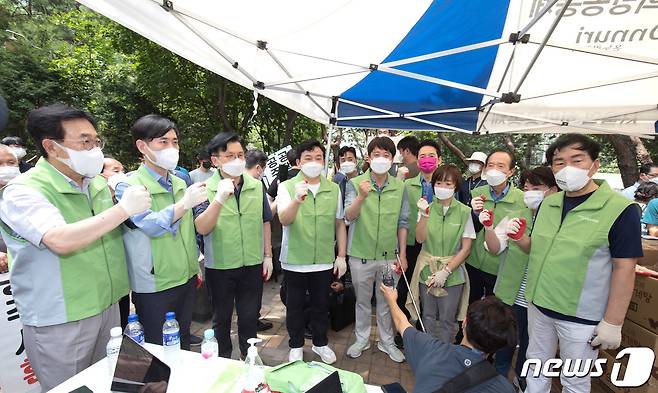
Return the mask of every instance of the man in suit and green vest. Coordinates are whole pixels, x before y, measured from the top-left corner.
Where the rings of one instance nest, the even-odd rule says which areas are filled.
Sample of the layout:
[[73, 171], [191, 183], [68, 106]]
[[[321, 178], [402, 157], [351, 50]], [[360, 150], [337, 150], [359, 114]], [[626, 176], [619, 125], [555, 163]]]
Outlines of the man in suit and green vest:
[[28, 115], [27, 130], [43, 156], [34, 168], [11, 181], [2, 192], [0, 211], [2, 234], [8, 248], [13, 296], [21, 318], [25, 349], [43, 390], [48, 391], [104, 357], [110, 329], [119, 325], [118, 300], [128, 294], [128, 276], [120, 226], [130, 216], [150, 208], [151, 198], [142, 186], [126, 188], [124, 199], [115, 206], [105, 180], [99, 175], [103, 166], [103, 141], [98, 138], [94, 119], [86, 112], [60, 104], [35, 109]]
[[134, 229], [124, 228], [124, 238], [133, 303], [144, 329], [146, 342], [162, 345], [162, 326], [167, 312], [174, 311], [180, 326], [180, 348], [190, 350], [190, 327], [193, 310], [196, 278], [199, 269], [196, 237], [191, 209], [207, 199], [205, 185], [201, 183], [194, 184], [188, 188], [183, 180], [172, 174], [178, 163], [179, 150], [178, 129], [172, 121], [160, 115], [146, 115], [135, 122], [130, 130], [136, 147], [143, 157], [143, 164], [123, 182], [118, 183], [115, 190], [116, 200], [121, 201], [127, 187], [134, 185], [145, 186], [152, 198], [151, 209], [131, 217]]
[[[593, 139], [580, 134], [565, 134], [555, 140], [546, 151], [546, 158], [554, 173], [557, 184], [563, 191], [547, 196], [540, 205], [530, 237], [525, 236], [520, 243], [530, 247], [526, 293], [528, 303], [529, 341], [527, 359], [540, 359], [543, 365], [549, 359], [555, 357], [559, 345], [561, 359], [597, 359], [599, 349], [616, 349], [620, 345], [622, 327], [634, 287], [635, 267], [638, 258], [642, 257], [641, 233], [639, 209], [629, 200], [612, 189], [606, 182], [592, 179], [600, 166], [598, 158], [600, 147]], [[566, 392], [590, 392], [590, 376], [568, 378], [561, 376], [561, 382]], [[535, 366], [531, 366], [527, 379], [527, 392], [534, 393], [550, 391], [551, 379], [543, 376], [531, 377]]]
[[[323, 362], [330, 364], [336, 362], [336, 355], [328, 345], [327, 331], [329, 324], [329, 298], [330, 286], [334, 279], [334, 275], [339, 278], [346, 273], [346, 232], [342, 204], [342, 197], [338, 186], [323, 175], [325, 151], [324, 146], [316, 140], [310, 140], [300, 144], [296, 149], [300, 171], [295, 177], [280, 184], [277, 199], [280, 220], [283, 226], [283, 238], [280, 258], [286, 277], [286, 323], [289, 333], [290, 361], [303, 360], [304, 333], [306, 321], [304, 315], [307, 292], [310, 296], [310, 320], [313, 344], [312, 351], [319, 355]], [[337, 242], [338, 256], [334, 253], [334, 243]]]
[[[370, 169], [363, 174], [350, 180], [346, 186], [345, 219], [351, 223], [348, 238], [348, 250], [350, 269], [357, 299], [355, 328], [356, 342], [347, 350], [347, 355], [353, 358], [361, 356], [362, 352], [370, 347], [371, 315], [371, 300], [373, 292], [373, 284], [379, 285], [382, 281], [383, 275], [392, 266], [396, 264], [396, 255], [399, 251], [400, 264], [397, 268], [403, 271], [407, 269], [406, 251], [407, 235], [410, 207], [403, 181], [388, 175], [396, 149], [392, 140], [384, 136], [377, 136], [369, 143], [367, 148]], [[377, 323], [379, 334], [378, 350], [388, 354], [392, 360], [399, 363], [404, 361], [404, 355], [395, 345], [390, 309], [381, 292], [377, 290]], [[399, 276], [394, 274], [396, 281]]]
[[[523, 192], [509, 182], [515, 171], [516, 161], [514, 154], [506, 150], [498, 150], [491, 153], [487, 158], [485, 164], [485, 171], [488, 184], [471, 190], [472, 199], [471, 203], [474, 213], [478, 218], [476, 225], [477, 236], [470, 255], [467, 261], [467, 267], [470, 283], [470, 290], [469, 303], [494, 294], [494, 289], [501, 262], [506, 262], [516, 265], [516, 259], [527, 259], [527, 255], [519, 250], [516, 246], [510, 247], [510, 252], [499, 255], [492, 255], [485, 247], [485, 233], [503, 230], [508, 220], [515, 217], [525, 217], [530, 218], [530, 212], [525, 204]], [[502, 221], [503, 226], [499, 227]]]
[[219, 346], [219, 355], [229, 359], [233, 350], [230, 335], [232, 315], [235, 306], [238, 318], [238, 332], [241, 357], [246, 358], [248, 346], [247, 340], [256, 337], [258, 318], [263, 289], [263, 280], [268, 280], [273, 271], [270, 221], [272, 216], [262, 183], [245, 172], [245, 152], [243, 139], [235, 133], [225, 132], [217, 135], [207, 144], [213, 165], [219, 169], [206, 183], [209, 202], [199, 205], [195, 210], [195, 224], [198, 232], [204, 236], [204, 252], [206, 272], [206, 280], [215, 312], [214, 327]]

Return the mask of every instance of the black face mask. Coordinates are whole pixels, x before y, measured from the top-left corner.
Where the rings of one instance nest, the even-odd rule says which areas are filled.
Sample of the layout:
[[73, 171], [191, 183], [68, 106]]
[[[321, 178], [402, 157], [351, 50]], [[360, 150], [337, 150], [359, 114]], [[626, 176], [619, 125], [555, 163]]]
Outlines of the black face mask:
[[205, 162], [202, 162], [202, 167], [206, 169], [210, 169], [212, 165], [211, 166], [211, 162], [207, 161], [203, 161]]

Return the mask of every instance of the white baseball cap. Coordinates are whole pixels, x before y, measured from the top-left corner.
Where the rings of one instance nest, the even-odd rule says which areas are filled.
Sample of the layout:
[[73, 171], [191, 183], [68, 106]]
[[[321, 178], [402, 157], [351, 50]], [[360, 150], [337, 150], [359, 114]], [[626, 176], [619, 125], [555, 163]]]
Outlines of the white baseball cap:
[[486, 163], [487, 156], [485, 153], [476, 151], [472, 153], [471, 157], [467, 158], [466, 157], [466, 161], [478, 161], [484, 164], [485, 163]]

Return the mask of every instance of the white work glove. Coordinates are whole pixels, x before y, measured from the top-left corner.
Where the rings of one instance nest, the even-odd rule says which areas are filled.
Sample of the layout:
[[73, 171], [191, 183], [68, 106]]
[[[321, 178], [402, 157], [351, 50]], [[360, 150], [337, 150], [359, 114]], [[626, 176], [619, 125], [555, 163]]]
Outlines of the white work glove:
[[133, 185], [125, 189], [121, 198], [117, 204], [126, 212], [128, 216], [132, 216], [136, 214], [141, 213], [147, 210], [151, 207], [151, 196], [144, 186], [140, 185]]
[[435, 273], [431, 276], [427, 285], [429, 287], [443, 288], [450, 274], [450, 272], [446, 269], [444, 269], [440, 271]]
[[506, 230], [506, 234], [513, 235], [517, 234], [521, 227], [520, 219], [518, 218], [513, 218], [507, 223]]
[[490, 230], [493, 228], [493, 224], [488, 226], [484, 224], [487, 222], [492, 222], [491, 219], [491, 215], [489, 211], [488, 210], [484, 210], [479, 214], [478, 218], [486, 230]]
[[595, 329], [594, 336], [591, 342], [591, 347], [596, 347], [600, 346], [600, 349], [606, 350], [613, 349], [617, 349], [620, 345], [621, 341], [621, 337], [622, 325], [613, 325], [609, 323], [602, 319]]
[[336, 274], [336, 278], [340, 278], [345, 274], [347, 269], [346, 258], [344, 257], [337, 256], [334, 263], [334, 267], [333, 272], [335, 276]]
[[300, 202], [304, 201], [308, 194], [308, 183], [305, 181], [295, 184], [295, 199]]
[[424, 198], [422, 197], [418, 200], [417, 205], [418, 211], [421, 216], [425, 217], [429, 217], [430, 208], [429, 206], [429, 202]]
[[214, 200], [218, 202], [221, 206], [227, 201], [230, 196], [234, 194], [235, 190], [235, 187], [232, 179], [222, 179], [218, 184], [217, 191]]
[[403, 166], [401, 167], [399, 167], [397, 171], [396, 177], [401, 180], [405, 180], [408, 176], [409, 174], [409, 170], [407, 167]]
[[273, 270], [273, 264], [272, 257], [270, 256], [265, 256], [263, 262], [263, 269], [262, 276], [265, 281], [269, 280], [272, 274]]
[[208, 200], [205, 183], [195, 183], [186, 189], [185, 193], [181, 201], [185, 210], [188, 210]]
[[484, 199], [480, 196], [472, 198], [471, 203], [471, 205], [474, 211], [478, 212], [483, 210], [484, 208]]

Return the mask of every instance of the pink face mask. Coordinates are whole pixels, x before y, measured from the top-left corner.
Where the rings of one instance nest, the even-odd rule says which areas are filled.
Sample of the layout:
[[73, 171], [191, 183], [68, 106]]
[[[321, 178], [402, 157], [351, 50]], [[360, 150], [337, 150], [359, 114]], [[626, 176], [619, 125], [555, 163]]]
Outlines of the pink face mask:
[[427, 157], [423, 157], [419, 159], [418, 164], [420, 170], [424, 173], [431, 173], [437, 168], [438, 164], [438, 157], [428, 156]]

